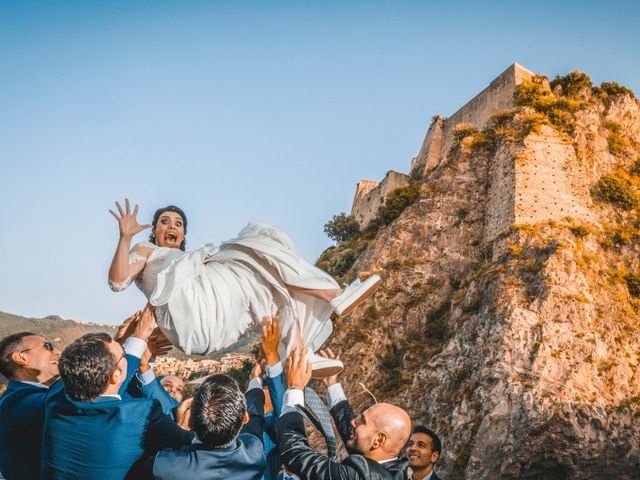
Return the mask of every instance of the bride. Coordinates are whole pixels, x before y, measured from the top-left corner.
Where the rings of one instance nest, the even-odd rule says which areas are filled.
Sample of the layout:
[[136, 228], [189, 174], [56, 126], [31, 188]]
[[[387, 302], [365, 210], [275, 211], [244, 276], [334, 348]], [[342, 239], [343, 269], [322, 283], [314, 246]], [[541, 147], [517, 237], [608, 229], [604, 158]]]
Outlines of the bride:
[[[189, 252], [185, 251], [187, 227], [187, 216], [175, 205], [156, 210], [151, 224], [141, 225], [137, 222], [138, 204], [131, 212], [129, 200], [125, 198], [125, 208], [116, 202], [117, 212], [108, 210], [118, 220], [120, 236], [109, 271], [109, 285], [113, 291], [123, 291], [134, 281], [154, 308], [158, 326], [173, 344], [188, 354], [206, 354], [230, 346], [252, 326], [273, 315], [278, 315], [281, 332], [281, 359], [296, 346], [303, 345], [309, 350], [315, 377], [327, 376], [342, 370], [341, 362], [314, 355], [332, 332], [331, 314], [346, 315], [376, 291], [381, 279], [375, 274], [363, 282], [357, 281], [342, 290], [330, 275], [305, 261], [295, 249], [287, 235], [273, 226], [257, 221], [251, 221], [236, 238], [223, 243], [217, 248], [210, 243]], [[148, 228], [152, 228], [149, 241], [130, 246], [133, 236]]]

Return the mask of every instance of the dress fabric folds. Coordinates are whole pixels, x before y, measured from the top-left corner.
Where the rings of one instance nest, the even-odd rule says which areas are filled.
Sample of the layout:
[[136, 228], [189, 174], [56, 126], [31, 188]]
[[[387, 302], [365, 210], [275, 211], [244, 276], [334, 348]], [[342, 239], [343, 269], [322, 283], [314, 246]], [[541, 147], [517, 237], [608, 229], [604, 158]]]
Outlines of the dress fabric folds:
[[220, 248], [207, 244], [190, 252], [155, 246], [136, 282], [155, 308], [158, 325], [172, 342], [188, 354], [207, 354], [232, 345], [253, 326], [260, 324], [268, 317], [278, 314], [282, 342], [281, 355], [288, 353], [296, 336], [295, 319], [299, 319], [303, 343], [315, 352], [333, 331], [330, 316], [333, 310], [327, 301], [306, 294], [297, 289], [339, 289], [338, 284], [330, 275], [307, 262], [295, 249], [289, 237], [282, 231], [266, 223], [253, 220], [235, 238], [221, 244]]

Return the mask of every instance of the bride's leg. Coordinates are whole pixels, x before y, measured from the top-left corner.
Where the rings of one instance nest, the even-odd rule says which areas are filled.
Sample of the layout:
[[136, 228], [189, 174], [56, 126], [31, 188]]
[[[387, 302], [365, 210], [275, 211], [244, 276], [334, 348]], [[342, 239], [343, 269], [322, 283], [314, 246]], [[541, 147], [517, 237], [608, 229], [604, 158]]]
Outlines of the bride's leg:
[[319, 298], [328, 302], [332, 300], [338, 296], [343, 293], [343, 289], [307, 289], [294, 286], [286, 284], [285, 286], [289, 292], [297, 292]]

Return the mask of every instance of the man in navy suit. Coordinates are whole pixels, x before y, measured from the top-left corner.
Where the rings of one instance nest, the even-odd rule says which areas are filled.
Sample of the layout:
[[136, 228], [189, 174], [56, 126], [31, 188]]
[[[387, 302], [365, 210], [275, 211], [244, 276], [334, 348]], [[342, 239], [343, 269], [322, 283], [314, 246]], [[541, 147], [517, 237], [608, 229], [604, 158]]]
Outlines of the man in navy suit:
[[[62, 380], [52, 386], [47, 396], [42, 442], [41, 474], [43, 479], [121, 480], [125, 478], [138, 478], [145, 458], [164, 448], [180, 446], [191, 442], [194, 435], [178, 426], [163, 413], [159, 403], [152, 399], [122, 398], [119, 393], [123, 383], [128, 376], [124, 349], [107, 334], [95, 333], [85, 335], [71, 344], [61, 355], [59, 367]], [[153, 311], [146, 310], [136, 323], [139, 339], [148, 339], [154, 325]]]
[[40, 451], [40, 438], [43, 424], [45, 397], [49, 387], [58, 377], [58, 362], [61, 352], [42, 337], [30, 332], [22, 332], [6, 336], [0, 343], [0, 372], [9, 379], [7, 389], [0, 399], [0, 471], [6, 480], [38, 478]]
[[152, 478], [157, 480], [200, 479], [228, 479], [259, 480], [262, 476], [265, 466], [263, 455], [264, 397], [260, 375], [260, 367], [256, 366], [252, 372], [252, 378], [245, 398], [242, 394], [236, 381], [227, 375], [214, 375], [205, 380], [194, 396], [191, 406], [190, 424], [197, 436], [193, 444], [177, 450], [165, 450], [157, 453], [152, 466]]
[[[0, 343], [0, 372], [10, 379], [7, 389], [0, 399], [0, 470], [7, 480], [37, 478], [39, 474], [42, 426], [44, 421], [45, 400], [49, 387], [59, 376], [58, 366], [60, 351], [42, 337], [30, 332], [22, 332], [7, 336]], [[146, 343], [136, 336], [142, 335], [140, 327], [134, 322], [142, 312], [136, 312], [120, 326], [116, 336], [127, 353], [127, 379], [123, 385], [134, 376], [143, 352], [146, 348]]]

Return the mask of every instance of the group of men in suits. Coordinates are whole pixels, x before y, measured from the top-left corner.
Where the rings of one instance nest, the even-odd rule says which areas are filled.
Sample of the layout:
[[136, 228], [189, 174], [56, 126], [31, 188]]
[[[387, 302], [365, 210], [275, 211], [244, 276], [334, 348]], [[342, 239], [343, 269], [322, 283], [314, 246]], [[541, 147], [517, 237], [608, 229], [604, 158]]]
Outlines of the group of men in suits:
[[[154, 323], [153, 312], [146, 310], [129, 318], [114, 339], [103, 333], [86, 334], [61, 352], [41, 336], [27, 332], [11, 335], [0, 341], [0, 372], [10, 379], [7, 389], [0, 399], [0, 471], [5, 479], [179, 479], [232, 478], [252, 480], [286, 478], [315, 479], [393, 479], [438, 480], [432, 467], [440, 456], [441, 443], [434, 433], [422, 427], [411, 428], [411, 421], [404, 410], [386, 403], [378, 403], [358, 415], [354, 413], [336, 376], [325, 380], [330, 412], [349, 454], [342, 462], [321, 454], [310, 447], [304, 428], [304, 416], [314, 415], [304, 408], [306, 387], [311, 377], [311, 366], [304, 350], [294, 350], [282, 364], [277, 353], [279, 336], [276, 319], [270, 320], [264, 328], [263, 349], [266, 361], [265, 378], [273, 407], [271, 414], [265, 415], [265, 392], [262, 387], [262, 369], [258, 364], [253, 369], [246, 394], [242, 393], [236, 381], [225, 375], [213, 375], [202, 384], [193, 398], [182, 403], [171, 397], [149, 370]], [[407, 460], [401, 453], [408, 440]]]

